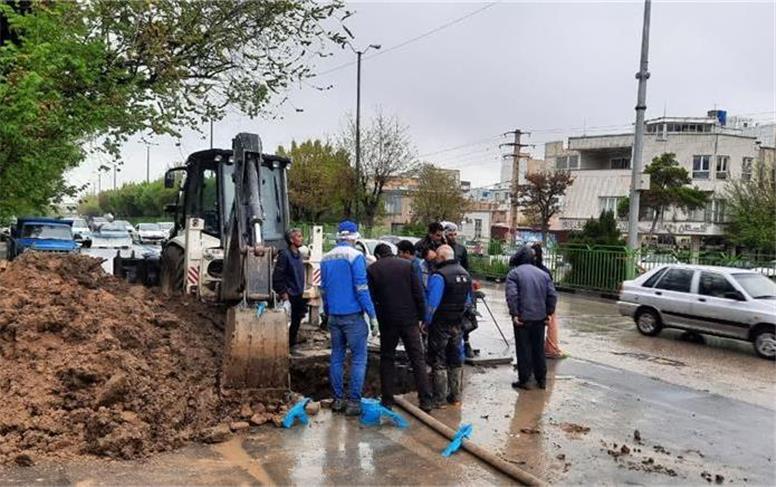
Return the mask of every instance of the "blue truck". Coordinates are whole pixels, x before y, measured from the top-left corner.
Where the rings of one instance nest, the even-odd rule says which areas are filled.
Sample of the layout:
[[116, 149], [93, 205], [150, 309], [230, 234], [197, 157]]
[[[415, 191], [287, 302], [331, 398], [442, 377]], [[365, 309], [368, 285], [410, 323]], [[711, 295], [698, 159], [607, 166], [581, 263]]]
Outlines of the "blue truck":
[[72, 221], [40, 217], [26, 217], [18, 219], [16, 224], [11, 230], [8, 252], [8, 259], [12, 260], [17, 256], [28, 249], [45, 252], [51, 252], [66, 253], [74, 251], [79, 248], [78, 244], [74, 241], [72, 231]]

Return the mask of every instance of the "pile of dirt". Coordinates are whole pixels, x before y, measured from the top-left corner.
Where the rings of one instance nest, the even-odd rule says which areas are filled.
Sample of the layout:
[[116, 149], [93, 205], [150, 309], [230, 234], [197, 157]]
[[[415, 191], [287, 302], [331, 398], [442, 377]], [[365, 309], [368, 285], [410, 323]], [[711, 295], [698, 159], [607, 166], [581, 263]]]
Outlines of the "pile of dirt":
[[[101, 271], [99, 260], [87, 256], [26, 253], [0, 270], [0, 464], [15, 462], [22, 465], [46, 458], [88, 454], [128, 459], [178, 447], [190, 440], [213, 440], [213, 433], [228, 424], [255, 416], [256, 410], [279, 413], [286, 409], [279, 400], [276, 404], [257, 403], [246, 397], [222, 398], [218, 382], [223, 350], [223, 310], [183, 298], [163, 299], [156, 290], [130, 285]], [[263, 421], [274, 420], [273, 415], [265, 415]]]

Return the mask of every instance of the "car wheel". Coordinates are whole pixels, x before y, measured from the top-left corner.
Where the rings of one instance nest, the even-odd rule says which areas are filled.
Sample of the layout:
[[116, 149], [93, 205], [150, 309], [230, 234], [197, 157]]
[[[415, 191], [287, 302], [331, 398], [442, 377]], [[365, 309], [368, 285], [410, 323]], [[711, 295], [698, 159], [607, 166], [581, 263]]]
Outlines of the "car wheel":
[[776, 328], [772, 327], [761, 327], [755, 334], [753, 338], [753, 344], [756, 354], [762, 358], [772, 360], [776, 359]]
[[635, 320], [638, 331], [644, 335], [649, 336], [655, 336], [661, 331], [662, 325], [660, 318], [656, 311], [649, 309], [642, 309], [636, 315]]
[[175, 245], [169, 245], [164, 250], [161, 258], [160, 281], [162, 292], [168, 296], [175, 294], [182, 293], [184, 288], [184, 255], [182, 249]]

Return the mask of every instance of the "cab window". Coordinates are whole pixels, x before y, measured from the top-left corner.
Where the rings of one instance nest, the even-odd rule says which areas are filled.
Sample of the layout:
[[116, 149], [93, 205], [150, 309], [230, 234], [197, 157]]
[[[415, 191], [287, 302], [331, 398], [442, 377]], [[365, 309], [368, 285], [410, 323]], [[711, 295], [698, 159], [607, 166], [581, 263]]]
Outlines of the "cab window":
[[202, 185], [198, 202], [204, 222], [204, 228], [205, 232], [220, 236], [219, 210], [216, 172], [211, 169], [205, 169], [202, 174]]
[[689, 292], [694, 271], [693, 270], [677, 268], [672, 268], [666, 272], [664, 276], [660, 280], [654, 288], [679, 292]]
[[724, 298], [728, 297], [732, 293], [736, 293], [736, 290], [723, 274], [716, 273], [701, 271], [698, 292], [699, 294], [713, 297]]

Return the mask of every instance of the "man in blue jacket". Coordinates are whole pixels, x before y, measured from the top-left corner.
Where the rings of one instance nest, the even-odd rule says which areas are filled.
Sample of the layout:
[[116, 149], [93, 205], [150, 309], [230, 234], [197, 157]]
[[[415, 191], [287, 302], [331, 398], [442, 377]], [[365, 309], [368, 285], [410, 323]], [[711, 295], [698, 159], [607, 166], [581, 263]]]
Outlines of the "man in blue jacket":
[[301, 322], [307, 311], [307, 300], [303, 298], [305, 286], [305, 270], [300, 248], [303, 244], [303, 235], [301, 229], [293, 228], [286, 232], [285, 237], [288, 248], [281, 250], [278, 254], [272, 278], [273, 289], [282, 301], [289, 301], [291, 308], [290, 312], [289, 349], [293, 349], [297, 343], [297, 336]]
[[[363, 317], [364, 313], [368, 314], [373, 333], [377, 333], [377, 323], [375, 311], [368, 288], [365, 257], [352, 246], [359, 237], [358, 228], [354, 222], [344, 220], [338, 226], [337, 243], [336, 247], [324, 255], [321, 262], [321, 288], [325, 313], [328, 318], [332, 349], [330, 369], [330, 380], [334, 397], [332, 409], [335, 413], [345, 411], [346, 415], [356, 416], [361, 414], [360, 400], [366, 372], [368, 327]], [[347, 347], [351, 353], [351, 367], [347, 404], [344, 399], [343, 386], [343, 369]]]
[[456, 261], [453, 249], [446, 244], [437, 248], [437, 263], [434, 273], [429, 277], [426, 300], [427, 306], [425, 322], [428, 327], [428, 352], [430, 364], [432, 368], [433, 399], [434, 407], [443, 408], [446, 401], [454, 405], [460, 404], [463, 378], [461, 341], [462, 337], [461, 323], [471, 291], [471, 280], [467, 271]]
[[505, 287], [506, 300], [513, 322], [515, 335], [518, 375], [518, 381], [511, 385], [516, 388], [529, 389], [528, 383], [532, 373], [539, 389], [546, 389], [546, 360], [544, 350], [545, 327], [549, 316], [554, 313], [557, 302], [557, 293], [549, 275], [534, 265], [534, 252], [529, 246], [522, 246], [510, 260], [511, 269], [507, 275]]

